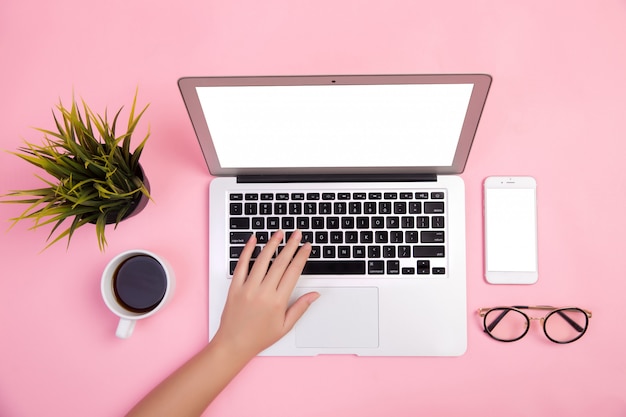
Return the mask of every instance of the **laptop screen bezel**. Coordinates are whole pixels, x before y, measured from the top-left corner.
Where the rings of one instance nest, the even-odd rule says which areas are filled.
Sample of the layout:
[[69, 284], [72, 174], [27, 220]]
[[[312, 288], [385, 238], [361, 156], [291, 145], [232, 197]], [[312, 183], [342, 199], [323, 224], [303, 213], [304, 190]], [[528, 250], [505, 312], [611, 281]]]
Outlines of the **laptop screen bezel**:
[[[183, 77], [178, 80], [179, 88], [210, 172], [213, 176], [268, 175], [340, 175], [381, 174], [459, 174], [464, 171], [483, 110], [491, 83], [491, 76], [486, 74], [402, 74], [400, 75], [317, 75], [295, 76], [261, 76], [207, 77]], [[386, 84], [473, 84], [472, 93], [452, 163], [448, 166], [353, 167], [241, 168], [224, 168], [220, 164], [203, 111], [197, 91], [201, 87], [224, 86], [260, 86], [345, 85], [384, 85]]]

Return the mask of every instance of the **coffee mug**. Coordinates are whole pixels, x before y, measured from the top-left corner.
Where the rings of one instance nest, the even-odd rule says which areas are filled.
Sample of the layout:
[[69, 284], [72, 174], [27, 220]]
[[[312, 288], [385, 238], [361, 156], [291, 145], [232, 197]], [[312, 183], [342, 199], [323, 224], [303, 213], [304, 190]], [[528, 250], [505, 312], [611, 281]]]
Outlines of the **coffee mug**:
[[151, 316], [160, 310], [169, 300], [174, 292], [175, 280], [173, 272], [168, 263], [161, 257], [147, 250], [137, 249], [121, 253], [113, 258], [107, 265], [103, 272], [101, 282], [101, 290], [103, 299], [108, 308], [120, 318], [116, 332], [116, 336], [123, 339], [130, 337], [137, 321]]

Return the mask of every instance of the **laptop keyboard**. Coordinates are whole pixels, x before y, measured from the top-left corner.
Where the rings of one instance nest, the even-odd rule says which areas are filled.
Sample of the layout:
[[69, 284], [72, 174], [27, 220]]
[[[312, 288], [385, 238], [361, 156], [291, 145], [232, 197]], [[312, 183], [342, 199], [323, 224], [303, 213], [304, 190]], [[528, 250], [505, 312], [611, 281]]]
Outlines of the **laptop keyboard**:
[[258, 245], [254, 252], [252, 263], [274, 231], [281, 229], [286, 232], [285, 241], [295, 229], [302, 230], [302, 242], [311, 242], [312, 252], [302, 275], [381, 276], [446, 277], [446, 190], [431, 190], [419, 191], [402, 189], [371, 192], [361, 190], [289, 192], [244, 192], [230, 193], [228, 197], [230, 237], [229, 264], [231, 277], [244, 245], [252, 234], [256, 235]]

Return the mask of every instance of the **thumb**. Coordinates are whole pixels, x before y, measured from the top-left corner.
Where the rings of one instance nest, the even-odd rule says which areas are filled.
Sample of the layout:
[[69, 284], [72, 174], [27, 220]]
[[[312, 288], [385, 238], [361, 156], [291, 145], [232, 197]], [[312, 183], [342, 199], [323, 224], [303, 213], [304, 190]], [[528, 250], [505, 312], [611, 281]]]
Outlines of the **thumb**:
[[303, 315], [312, 303], [320, 297], [320, 294], [316, 292], [311, 292], [303, 295], [296, 300], [286, 312], [285, 316], [284, 329], [285, 334], [291, 330], [295, 324]]

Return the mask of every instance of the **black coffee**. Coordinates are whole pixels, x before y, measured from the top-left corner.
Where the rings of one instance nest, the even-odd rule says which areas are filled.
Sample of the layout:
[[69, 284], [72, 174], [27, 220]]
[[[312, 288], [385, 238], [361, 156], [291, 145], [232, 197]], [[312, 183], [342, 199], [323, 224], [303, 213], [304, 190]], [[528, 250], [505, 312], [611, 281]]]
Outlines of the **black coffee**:
[[165, 271], [159, 262], [150, 256], [146, 255], [137, 255], [127, 259], [120, 264], [115, 272], [113, 279], [113, 287], [115, 295], [120, 304], [128, 310], [133, 312], [140, 313], [148, 312], [155, 308], [162, 300], [165, 294], [167, 286], [167, 280]]

